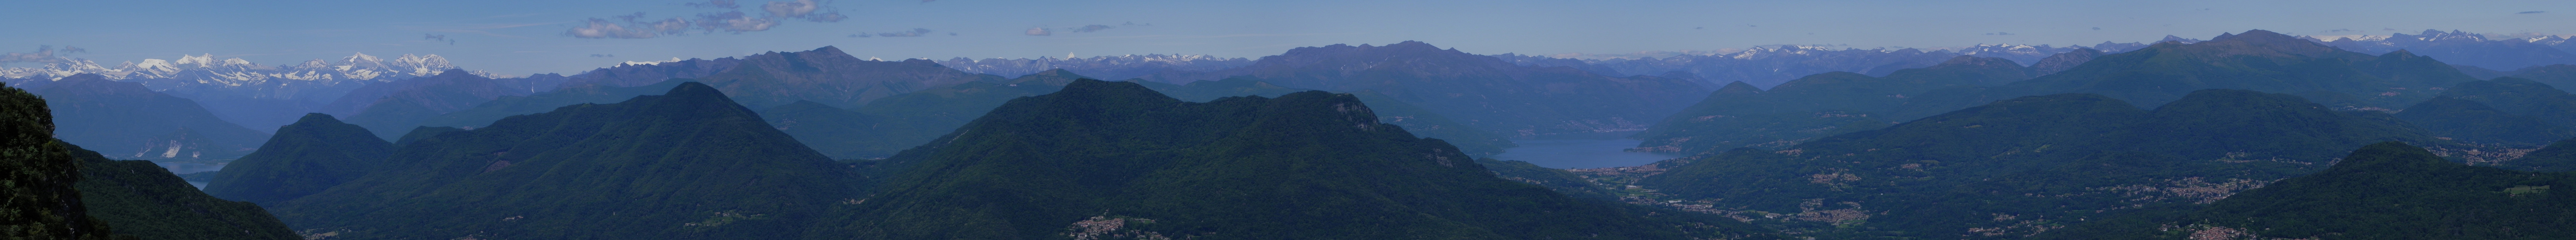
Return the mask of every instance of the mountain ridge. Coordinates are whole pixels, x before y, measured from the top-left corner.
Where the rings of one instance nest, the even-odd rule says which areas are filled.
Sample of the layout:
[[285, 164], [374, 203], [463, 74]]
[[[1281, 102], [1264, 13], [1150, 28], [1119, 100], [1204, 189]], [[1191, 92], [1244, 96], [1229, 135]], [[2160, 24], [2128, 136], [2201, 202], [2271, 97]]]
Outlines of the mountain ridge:
[[344, 123], [327, 114], [313, 113], [307, 115], [295, 124], [283, 126], [256, 151], [233, 161], [215, 175], [203, 189], [209, 194], [227, 199], [271, 205], [323, 191], [330, 187], [358, 178], [374, 170], [393, 152], [395, 147], [358, 125]]
[[[2319, 171], [2351, 146], [2394, 140], [2459, 147], [2374, 112], [2337, 112], [2297, 96], [2241, 90], [2205, 89], [2153, 110], [2143, 110], [2115, 97], [2081, 93], [2022, 97], [1906, 122], [1882, 129], [1842, 134], [1778, 149], [1739, 148], [1678, 159], [1663, 172], [1629, 184], [1659, 191], [1643, 196], [1654, 200], [1679, 201], [1719, 213], [1758, 219], [1757, 223], [1792, 226], [1786, 230], [1815, 232], [1819, 236], [1967, 236], [1980, 239], [2011, 238], [2046, 232], [2055, 224], [2101, 219], [2142, 207], [2204, 204], [2273, 180]], [[1753, 213], [1776, 213], [1798, 217], [1775, 218]]]
[[557, 238], [594, 237], [636, 239], [666, 239], [719, 237], [793, 236], [803, 230], [799, 226], [845, 198], [858, 197], [847, 166], [833, 162], [766, 124], [755, 114], [708, 85], [686, 81], [659, 95], [640, 96], [618, 103], [569, 105], [547, 113], [513, 116], [474, 130], [441, 133], [400, 146], [378, 171], [318, 193], [285, 202], [273, 209], [281, 218], [300, 227], [348, 238]]
[[53, 133], [68, 142], [105, 150], [111, 156], [144, 159], [189, 159], [234, 157], [246, 154], [256, 146], [246, 144], [267, 135], [223, 120], [193, 101], [153, 91], [138, 83], [110, 81], [96, 74], [82, 74], [65, 78], [64, 82], [50, 84], [31, 92], [46, 96], [57, 127]]
[[1570, 67], [1532, 67], [1516, 65], [1491, 56], [1469, 54], [1455, 49], [1443, 49], [1417, 41], [1407, 41], [1383, 46], [1338, 44], [1318, 47], [1299, 47], [1278, 55], [1263, 57], [1248, 66], [1208, 72], [1160, 74], [1145, 79], [1170, 83], [1238, 78], [1257, 80], [1284, 87], [1342, 92], [1372, 91], [1425, 108], [1477, 128], [1512, 137], [1583, 133], [1635, 131], [1686, 105], [1685, 101], [1702, 95], [1706, 88], [1692, 81], [1651, 76], [1609, 77]]
[[[1671, 222], [1648, 220], [1604, 202], [1582, 202], [1535, 186], [1501, 180], [1441, 141], [1415, 138], [1398, 127], [1381, 123], [1355, 96], [1311, 91], [1274, 97], [1227, 97], [1204, 103], [1185, 102], [1133, 83], [1078, 80], [1057, 93], [1016, 99], [940, 140], [885, 160], [911, 170], [878, 187], [878, 194], [855, 207], [860, 217], [840, 228], [860, 237], [1017, 239], [1121, 235], [1175, 237], [1309, 238], [1338, 236], [1357, 238], [1522, 238], [1581, 237], [1586, 231], [1610, 238], [1673, 238], [1685, 233], [1661, 229]], [[1553, 215], [1604, 224], [1575, 225], [1531, 224], [1538, 219], [1502, 216], [1517, 214]], [[1713, 226], [1697, 236], [1759, 236]], [[1611, 222], [1654, 223], [1655, 227], [1627, 226]], [[1443, 194], [1425, 191], [1471, 191], [1483, 194]], [[1088, 228], [1086, 224], [1118, 224], [1104, 229]], [[1383, 176], [1360, 182], [1350, 176]], [[1645, 231], [1601, 231], [1617, 228]]]

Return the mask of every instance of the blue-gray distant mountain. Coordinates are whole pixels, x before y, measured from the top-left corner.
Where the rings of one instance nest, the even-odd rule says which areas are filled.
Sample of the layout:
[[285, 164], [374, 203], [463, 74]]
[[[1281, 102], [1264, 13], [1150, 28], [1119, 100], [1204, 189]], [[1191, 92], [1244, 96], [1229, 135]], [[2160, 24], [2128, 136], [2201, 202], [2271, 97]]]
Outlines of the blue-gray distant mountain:
[[480, 104], [507, 96], [526, 96], [529, 88], [514, 86], [503, 81], [470, 74], [461, 70], [450, 69], [439, 75], [401, 80], [371, 85], [347, 95], [325, 108], [321, 113], [348, 116], [347, 122], [371, 129], [376, 136], [391, 138], [420, 125], [424, 121], [442, 114], [473, 108]]
[[2563, 51], [2567, 51], [2572, 53], [2576, 53], [2576, 41], [2570, 41], [2575, 39], [2554, 35], [2552, 36], [2546, 36], [2535, 38], [2526, 38], [2525, 40], [2538, 44], [2550, 46], [2557, 48]]
[[932, 88], [886, 98], [855, 108], [846, 109], [812, 101], [801, 101], [760, 110], [762, 117], [777, 128], [818, 151], [838, 159], [882, 158], [927, 143], [991, 111], [1011, 99], [1045, 94], [1061, 89], [1064, 84], [1086, 77], [1061, 70], [1052, 70], [1024, 76], [1004, 82], [975, 82]]
[[[957, 71], [926, 60], [880, 61], [858, 59], [829, 46], [803, 52], [771, 52], [743, 57], [712, 60], [694, 60], [648, 65], [626, 65], [573, 76], [557, 90], [521, 97], [502, 97], [470, 108], [431, 117], [420, 125], [439, 127], [477, 127], [508, 116], [550, 111], [560, 106], [587, 103], [608, 103], [669, 89], [682, 82], [693, 81], [716, 87], [747, 107], [763, 109], [804, 101], [814, 102], [838, 108], [853, 108], [877, 99], [926, 89], [977, 81], [1000, 82], [1004, 77]], [[723, 71], [692, 78], [643, 79], [697, 75], [712, 68]], [[717, 67], [728, 62], [735, 66]], [[408, 126], [397, 131], [409, 131]]]
[[959, 57], [936, 62], [942, 65], [968, 72], [1004, 76], [1019, 76], [1039, 73], [1044, 71], [1059, 69], [1082, 73], [1097, 79], [1124, 79], [1137, 78], [1168, 71], [1213, 71], [1250, 65], [1254, 61], [1244, 58], [1224, 58], [1202, 55], [1175, 55], [1150, 54], [1144, 55], [1096, 56], [1084, 58], [1060, 58], [1042, 57], [1035, 59], [1005, 59], [999, 58], [971, 59]]
[[[1647, 140], [1638, 150], [1694, 153], [1744, 147], [1774, 148], [1796, 144], [1818, 137], [1875, 129], [1884, 125], [2019, 96], [2071, 93], [2101, 94], [2144, 106], [2159, 105], [2199, 89], [2242, 89], [2298, 95], [2339, 109], [2392, 111], [2421, 103], [2455, 84], [2475, 80], [2448, 64], [2402, 50], [2376, 56], [2346, 51], [2271, 32], [2256, 30], [2240, 34], [2225, 34], [2206, 42], [2175, 38], [2133, 51], [2111, 54], [2093, 50], [2076, 50], [2045, 58], [2027, 68], [2001, 59], [1974, 61], [1966, 57], [1932, 67], [1903, 70], [1880, 77], [1848, 73], [1815, 74], [1764, 91], [1750, 84], [1728, 86], [1697, 105], [1669, 118], [1636, 137]], [[2553, 134], [2513, 137], [2516, 144], [2536, 144], [2531, 139], [2555, 139]], [[2443, 129], [2445, 137], [2469, 133]], [[2419, 113], [2409, 117], [2433, 116]]]
[[2378, 112], [2338, 112], [2297, 96], [2241, 90], [2200, 90], [2152, 110], [2142, 110], [2125, 101], [2094, 94], [2062, 94], [2016, 98], [1911, 121], [1880, 129], [1843, 134], [1776, 149], [1737, 148], [1657, 164], [1666, 170], [1634, 184], [1655, 191], [1656, 200], [1754, 219], [1820, 237], [1901, 236], [1928, 238], [2007, 239], [2045, 232], [2063, 225], [2102, 219], [2144, 208], [2204, 205], [2275, 180], [2321, 171], [2348, 151], [2374, 142], [2397, 141], [2457, 150], [2466, 147], [2437, 138]]
[[1758, 47], [1735, 53], [1712, 55], [1685, 55], [1662, 58], [1608, 59], [1587, 61], [1626, 74], [1659, 74], [1678, 71], [1692, 74], [1703, 78], [1706, 84], [1720, 84], [1740, 81], [1760, 87], [1770, 87], [1801, 76], [1839, 71], [1881, 75], [1900, 69], [1926, 67], [1959, 55], [1955, 52], [1944, 50], [1926, 51], [1911, 48], [1893, 49], [1841, 49], [1819, 46], [1779, 45]]
[[2000, 95], [2033, 95], [2063, 93], [2094, 93], [2121, 99], [2144, 106], [2160, 105], [2200, 89], [2240, 89], [2300, 95], [2342, 109], [2396, 109], [2431, 97], [2439, 91], [2432, 89], [2475, 80], [2447, 64], [2406, 51], [2398, 51], [2376, 56], [2348, 51], [2264, 30], [2252, 30], [2239, 34], [2224, 34], [2211, 40], [2194, 43], [2161, 42], [2140, 50], [2102, 56], [2065, 71], [1996, 88]]
[[46, 98], [56, 125], [55, 136], [65, 141], [95, 149], [110, 157], [132, 159], [216, 159], [243, 156], [258, 147], [257, 143], [268, 135], [223, 120], [193, 101], [150, 90], [140, 83], [111, 81], [96, 74], [81, 74], [54, 81], [32, 91]]
[[2538, 66], [2519, 69], [2501, 74], [2530, 80], [2555, 86], [2576, 86], [2576, 65], [2562, 64], [2552, 64], [2554, 65]]
[[2445, 32], [2428, 29], [2419, 34], [2394, 33], [2384, 38], [2354, 39], [2347, 37], [2332, 39], [2303, 38], [2345, 50], [2375, 55], [2403, 50], [2455, 64], [2474, 66], [2490, 69], [2517, 69], [2534, 66], [2556, 64], [2576, 64], [2576, 54], [2571, 54], [2571, 50], [2552, 44], [2563, 44], [2564, 39], [2553, 36], [2536, 39], [2491, 39], [2484, 35], [2463, 32], [2456, 30]]
[[456, 85], [461, 79], [480, 78], [480, 82], [491, 82], [488, 91], [513, 93], [523, 95], [551, 90], [570, 78], [557, 74], [537, 74], [522, 78], [490, 78], [460, 69], [449, 69], [436, 75], [402, 79], [378, 84], [372, 84], [352, 90], [323, 106], [310, 112], [330, 114], [337, 116], [351, 116], [361, 112], [388, 96], [409, 92], [428, 91], [421, 88], [454, 87], [440, 85]]
[[728, 57], [710, 60], [702, 59], [693, 59], [658, 62], [637, 62], [623, 63], [614, 67], [595, 69], [571, 76], [556, 88], [570, 89], [574, 88], [629, 87], [649, 85], [675, 78], [698, 78], [729, 70], [738, 65], [741, 60], [733, 57]]
[[2028, 65], [2031, 69], [2033, 76], [2041, 76], [2069, 70], [2081, 65], [2094, 59], [2112, 53], [2094, 49], [2077, 49], [2039, 59], [2039, 60]]
[[1570, 67], [1524, 67], [1492, 57], [1439, 48], [1425, 43], [1410, 41], [1384, 46], [1340, 45], [1295, 48], [1281, 55], [1264, 57], [1249, 66], [1209, 72], [1156, 74], [1147, 80], [1182, 83], [1237, 78], [1256, 80], [1284, 87], [1341, 92], [1371, 91], [1433, 111], [1473, 127], [1515, 137], [1522, 136], [1637, 131], [1704, 95], [1708, 88], [1688, 80], [1648, 76], [1617, 77], [1600, 75]]
[[[1685, 73], [1699, 77], [1704, 84], [1720, 86], [1733, 82], [1743, 82], [1761, 88], [1768, 88], [1800, 77], [1829, 72], [1849, 72], [1875, 76], [1884, 76], [1898, 70], [1932, 66], [1957, 56], [1969, 56], [2002, 58], [2037, 67], [2043, 59], [2064, 53], [2087, 49], [2110, 54], [2145, 48], [2145, 43], [2113, 43], [2108, 41], [2088, 47], [2082, 46], [2055, 47], [2046, 45], [1984, 44], [1963, 48], [1926, 51], [1912, 48], [1886, 49], [1861, 49], [1790, 45], [1761, 46], [1736, 52], [1704, 54], [1676, 54], [1668, 56], [1569, 59], [1507, 54], [1494, 56], [1522, 65], [1574, 67], [1610, 76], [1641, 75], [1664, 76], [1674, 72]], [[2198, 42], [2195, 40], [2168, 36], [2165, 41]], [[2057, 70], [2063, 68], [2043, 68]]]
[[[2029, 79], [2037, 73], [2007, 59], [1958, 56], [1941, 64], [1924, 68], [1900, 70], [1885, 77], [1876, 77], [1846, 72], [1834, 72], [1807, 76], [1766, 90], [1741, 82], [1730, 83], [1697, 104], [1661, 121], [1633, 137], [1645, 140], [1636, 151], [1694, 153], [1745, 147], [1785, 147], [1821, 137], [1871, 130], [1965, 106], [1933, 106], [1909, 103], [1918, 98], [1957, 98], [1959, 94], [1941, 94], [1934, 91], [1970, 92], [1980, 88]], [[2086, 51], [2055, 59], [2084, 57]]]
[[735, 68], [695, 80], [726, 92], [744, 105], [758, 109], [801, 101], [812, 101], [840, 107], [856, 107], [877, 99], [924, 89], [976, 81], [1000, 81], [1006, 77], [957, 71], [928, 60], [880, 61], [859, 59], [842, 52], [836, 47], [828, 46], [801, 52], [771, 52], [743, 57]]
[[[349, 92], [368, 85], [410, 78], [431, 76], [455, 67], [439, 55], [404, 55], [388, 59], [359, 53], [331, 61], [317, 59], [290, 65], [264, 65], [237, 58], [217, 59], [211, 55], [181, 56], [175, 60], [147, 59], [108, 66], [81, 59], [64, 58], [54, 59], [57, 63], [38, 68], [0, 68], [0, 78], [15, 78], [16, 84], [39, 84], [81, 73], [99, 74], [105, 79], [142, 83], [151, 89], [198, 102], [223, 119], [261, 130], [293, 122], [304, 113], [313, 112]], [[488, 77], [497, 76], [489, 73], [473, 72]]]

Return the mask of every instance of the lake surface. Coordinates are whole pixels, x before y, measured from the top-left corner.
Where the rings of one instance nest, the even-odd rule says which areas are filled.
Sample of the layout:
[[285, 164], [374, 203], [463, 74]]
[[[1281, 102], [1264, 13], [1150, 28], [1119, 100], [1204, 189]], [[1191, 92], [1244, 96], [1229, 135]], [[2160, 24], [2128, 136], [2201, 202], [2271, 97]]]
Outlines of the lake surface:
[[[214, 171], [218, 171], [227, 166], [231, 160], [227, 159], [224, 160], [206, 161], [166, 162], [155, 162], [155, 164], [166, 169], [174, 174], [184, 174]], [[195, 181], [191, 180], [188, 183], [201, 190], [206, 186], [208, 182]]]
[[174, 174], [185, 174], [212, 171], [217, 171], [228, 165], [229, 161], [223, 161], [219, 162], [156, 162], [154, 163], [170, 171]]
[[1593, 168], [1639, 166], [1667, 159], [1684, 157], [1678, 154], [1627, 152], [1622, 150], [1637, 146], [1642, 140], [1618, 138], [1609, 139], [1529, 139], [1513, 140], [1519, 147], [1508, 149], [1503, 153], [1492, 157], [1496, 159], [1526, 161], [1542, 167], [1565, 169], [1574, 168]]

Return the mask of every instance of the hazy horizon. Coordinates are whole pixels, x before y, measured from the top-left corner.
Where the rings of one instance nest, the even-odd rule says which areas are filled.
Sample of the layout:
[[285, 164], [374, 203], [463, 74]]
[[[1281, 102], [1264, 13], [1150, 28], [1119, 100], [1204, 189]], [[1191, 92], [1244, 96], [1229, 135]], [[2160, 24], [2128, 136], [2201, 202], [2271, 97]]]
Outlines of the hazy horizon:
[[[1954, 48], [1980, 44], [2081, 45], [2152, 41], [2167, 35], [2203, 39], [2223, 33], [2257, 29], [2316, 36], [2411, 34], [2429, 29], [2489, 34], [2560, 35], [2576, 33], [2568, 11], [2576, 2], [2496, 1], [2469, 3], [2390, 1], [2187, 1], [2144, 3], [2025, 1], [1922, 2], [1842, 1], [1814, 3], [1612, 2], [1518, 1], [1505, 3], [1449, 1], [1372, 2], [1356, 1], [1248, 2], [1149, 1], [1089, 2], [1007, 2], [966, 0], [662, 2], [580, 1], [564, 2], [467, 1], [453, 2], [375, 2], [287, 1], [254, 3], [78, 1], [13, 3], [0, 17], [22, 23], [13, 29], [34, 33], [0, 40], [0, 52], [25, 53], [44, 45], [78, 47], [86, 51], [69, 55], [105, 64], [206, 54], [276, 66], [316, 59], [335, 60], [358, 52], [388, 58], [405, 54], [441, 55], [463, 68], [504, 74], [571, 73], [633, 61], [723, 57], [834, 46], [861, 58], [1022, 58], [1143, 54], [1190, 54], [1250, 58], [1273, 55], [1295, 47], [1421, 41], [1478, 54], [1617, 54], [1650, 51], [1701, 51], [1784, 44], [1869, 48]], [[7, 67], [40, 66], [16, 61]]]

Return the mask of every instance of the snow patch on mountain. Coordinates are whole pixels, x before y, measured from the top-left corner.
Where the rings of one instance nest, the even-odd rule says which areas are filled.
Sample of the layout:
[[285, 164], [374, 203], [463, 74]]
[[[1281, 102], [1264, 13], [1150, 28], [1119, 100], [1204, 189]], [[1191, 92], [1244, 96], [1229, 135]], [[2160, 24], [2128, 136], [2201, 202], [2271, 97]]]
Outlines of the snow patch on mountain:
[[[0, 68], [0, 78], [27, 80], [55, 80], [72, 75], [86, 73], [100, 74], [111, 80], [148, 79], [172, 79], [176, 82], [239, 86], [286, 80], [315, 81], [367, 81], [384, 82], [398, 79], [436, 75], [443, 70], [456, 68], [447, 60], [437, 55], [402, 55], [389, 61], [360, 52], [334, 62], [317, 59], [286, 66], [266, 66], [238, 58], [217, 59], [213, 54], [181, 55], [174, 60], [148, 59], [121, 64], [114, 68], [104, 67], [86, 59], [66, 58], [38, 67], [12, 68]], [[498, 78], [509, 77], [480, 71], [472, 71], [477, 75]], [[155, 89], [167, 89], [166, 85]]]
[[2555, 35], [2525, 34], [2483, 34], [2454, 30], [2449, 31], [2425, 30], [2417, 34], [2393, 33], [2386, 35], [2360, 35], [2302, 36], [2303, 39], [2349, 51], [2371, 54], [2382, 54], [2403, 50], [2419, 55], [2433, 57], [2446, 63], [2496, 69], [2514, 69], [2540, 65], [2576, 63], [2576, 44], [2568, 44], [2566, 37]]
[[674, 57], [669, 60], [663, 61], [650, 61], [642, 62], [630, 61], [626, 61], [619, 66], [638, 65], [655, 65], [663, 63], [670, 63], [684, 61], [682, 58]]

